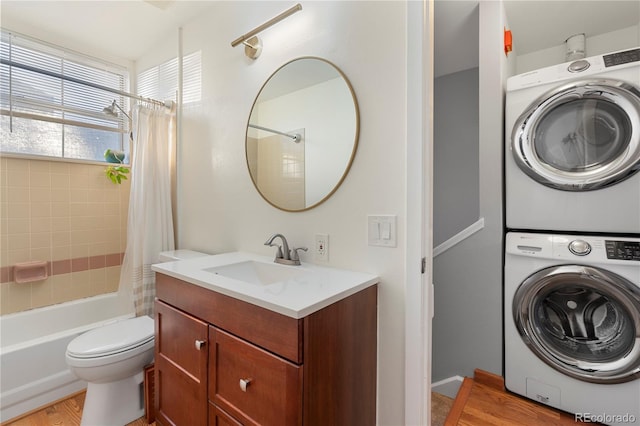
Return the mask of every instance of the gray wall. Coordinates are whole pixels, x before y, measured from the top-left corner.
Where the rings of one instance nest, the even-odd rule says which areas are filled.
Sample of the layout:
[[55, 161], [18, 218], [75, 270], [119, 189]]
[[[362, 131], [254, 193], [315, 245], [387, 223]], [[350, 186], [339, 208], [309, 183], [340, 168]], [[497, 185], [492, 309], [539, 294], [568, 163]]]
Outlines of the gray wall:
[[[434, 103], [434, 246], [438, 245], [483, 217], [486, 227], [434, 258], [434, 299], [432, 383], [453, 376], [473, 376], [473, 369], [478, 368], [502, 375], [502, 280], [501, 181], [493, 172], [501, 169], [501, 138], [494, 141], [489, 149], [480, 142], [479, 118], [481, 105], [479, 81], [480, 69], [476, 68], [440, 77], [435, 80]], [[481, 212], [481, 204], [486, 206]]]
[[479, 201], [478, 102], [478, 67], [436, 78], [434, 82], [434, 192], [433, 196], [434, 246], [437, 246], [477, 221], [479, 217]]

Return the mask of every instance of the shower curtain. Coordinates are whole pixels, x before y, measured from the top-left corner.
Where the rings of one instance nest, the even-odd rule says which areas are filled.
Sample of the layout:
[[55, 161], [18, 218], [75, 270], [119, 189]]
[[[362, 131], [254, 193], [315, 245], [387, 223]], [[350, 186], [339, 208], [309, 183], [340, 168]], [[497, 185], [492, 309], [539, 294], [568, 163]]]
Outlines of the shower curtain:
[[162, 107], [151, 107], [139, 104], [133, 114], [135, 134], [132, 150], [131, 185], [129, 203], [126, 249], [121, 270], [119, 291], [126, 293], [133, 299], [136, 315], [153, 315], [153, 305], [155, 294], [155, 277], [150, 265], [158, 262], [158, 256], [161, 251], [174, 250], [174, 235], [171, 202], [171, 170], [172, 148], [175, 142], [175, 111]]

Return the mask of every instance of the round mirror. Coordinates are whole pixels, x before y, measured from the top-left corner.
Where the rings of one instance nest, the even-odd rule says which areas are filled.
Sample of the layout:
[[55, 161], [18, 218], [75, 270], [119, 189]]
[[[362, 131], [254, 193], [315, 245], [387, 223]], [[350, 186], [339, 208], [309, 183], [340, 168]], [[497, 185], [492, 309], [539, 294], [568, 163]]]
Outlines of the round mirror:
[[288, 211], [303, 211], [318, 205], [330, 197], [343, 181], [351, 165], [357, 146], [359, 131], [359, 115], [357, 101], [352, 88], [345, 75], [333, 64], [321, 58], [304, 57], [288, 62], [275, 71], [262, 87], [255, 100], [249, 118], [246, 136], [246, 155], [248, 168], [255, 187], [264, 199], [277, 208]]

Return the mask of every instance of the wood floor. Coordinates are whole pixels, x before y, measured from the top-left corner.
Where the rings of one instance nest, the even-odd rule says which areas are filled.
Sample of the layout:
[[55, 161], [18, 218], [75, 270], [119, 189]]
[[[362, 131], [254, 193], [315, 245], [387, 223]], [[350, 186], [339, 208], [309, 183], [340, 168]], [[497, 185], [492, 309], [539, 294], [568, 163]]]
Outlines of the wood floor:
[[497, 425], [506, 426], [555, 426], [576, 425], [574, 417], [568, 414], [509, 393], [505, 390], [503, 377], [480, 370], [476, 370], [473, 379], [465, 378], [452, 407], [444, 426], [493, 426]]
[[[432, 412], [433, 425], [456, 426], [559, 426], [576, 425], [573, 416], [511, 394], [505, 391], [503, 378], [477, 369], [473, 378], [465, 378], [456, 398], [453, 402], [448, 398], [433, 394], [432, 399], [433, 406], [437, 409]], [[81, 392], [66, 399], [29, 414], [9, 423], [2, 424], [2, 426], [79, 426], [86, 392]], [[126, 426], [155, 426], [155, 423], [148, 423], [143, 417]]]
[[[54, 403], [49, 406], [21, 417], [9, 423], [3, 423], [2, 426], [79, 426], [82, 414], [86, 392], [83, 391], [63, 400]], [[151, 425], [155, 426], [155, 422], [150, 424], [143, 417], [127, 425], [128, 426], [147, 426]]]

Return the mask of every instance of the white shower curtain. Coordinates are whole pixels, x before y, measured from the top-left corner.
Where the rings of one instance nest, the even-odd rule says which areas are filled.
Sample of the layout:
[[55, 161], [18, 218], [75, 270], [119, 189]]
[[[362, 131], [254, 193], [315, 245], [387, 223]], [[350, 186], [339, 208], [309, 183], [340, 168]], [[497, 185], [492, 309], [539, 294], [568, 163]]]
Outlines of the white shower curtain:
[[155, 292], [155, 277], [150, 265], [158, 262], [158, 256], [161, 251], [174, 250], [174, 234], [171, 201], [171, 169], [172, 149], [175, 142], [175, 112], [163, 107], [150, 107], [140, 104], [134, 112], [134, 122], [135, 134], [132, 150], [131, 185], [129, 203], [126, 249], [121, 270], [119, 292], [126, 294], [133, 299], [136, 315], [152, 315]]

